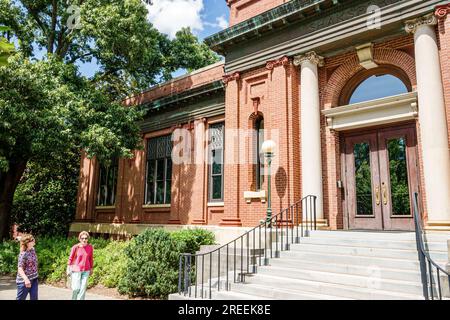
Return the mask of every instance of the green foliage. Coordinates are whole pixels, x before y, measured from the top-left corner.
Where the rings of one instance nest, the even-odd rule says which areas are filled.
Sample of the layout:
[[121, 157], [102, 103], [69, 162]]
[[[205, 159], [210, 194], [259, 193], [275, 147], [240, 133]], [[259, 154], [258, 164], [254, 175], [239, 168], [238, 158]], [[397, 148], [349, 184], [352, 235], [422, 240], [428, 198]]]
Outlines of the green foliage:
[[91, 287], [101, 283], [104, 287], [112, 288], [117, 287], [120, 280], [125, 274], [127, 259], [126, 261], [125, 249], [128, 245], [128, 242], [112, 241], [106, 247], [94, 250], [94, 272], [89, 279], [88, 286]]
[[197, 39], [191, 32], [190, 28], [184, 28], [176, 33], [176, 37], [172, 42], [172, 50], [174, 53], [174, 59], [179, 62], [179, 67], [185, 68], [190, 72], [216, 62], [220, 60], [214, 52], [210, 50], [208, 46], [204, 43], [199, 44]]
[[[181, 253], [194, 253], [199, 250], [201, 245], [209, 245], [214, 244], [214, 236], [211, 232], [200, 229], [194, 229], [171, 232], [166, 231], [161, 228], [153, 228], [145, 231], [130, 241], [125, 242], [91, 238], [89, 242], [94, 246], [94, 272], [89, 278], [88, 286], [90, 287], [100, 284], [106, 287], [117, 288], [120, 293], [132, 296], [144, 296], [154, 298], [165, 298], [171, 293], [176, 292], [177, 288], [179, 259]], [[71, 248], [79, 241], [75, 238], [51, 237], [37, 237], [35, 247], [38, 258], [40, 279], [50, 283], [59, 283], [65, 281], [67, 263]], [[16, 276], [17, 271], [17, 259], [19, 252], [19, 243], [15, 241], [0, 242], [0, 274]]]
[[0, 242], [0, 275], [14, 275], [17, 271], [17, 258], [20, 250], [18, 242], [12, 241], [6, 241], [4, 242]]
[[211, 245], [215, 243], [215, 239], [214, 234], [209, 231], [203, 229], [197, 228], [192, 229], [185, 229], [180, 231], [172, 232], [171, 234], [171, 238], [181, 245], [180, 250], [183, 253], [194, 253], [199, 250], [201, 245]]
[[197, 230], [193, 231], [189, 230], [170, 233], [162, 229], [148, 229], [132, 240], [130, 244], [125, 250], [127, 258], [127, 266], [125, 275], [119, 282], [118, 289], [120, 293], [132, 296], [145, 296], [155, 298], [165, 298], [171, 293], [176, 292], [177, 288], [179, 260], [180, 254], [186, 252], [194, 252], [199, 249], [200, 245], [214, 243], [214, 237], [210, 232]]
[[[0, 0], [0, 25], [7, 27], [17, 39], [18, 55], [9, 58], [9, 64], [0, 67], [0, 172], [0, 190], [6, 190], [4, 198], [0, 199], [0, 238], [5, 237], [10, 221], [10, 203], [25, 167], [29, 170], [16, 198], [16, 217], [27, 229], [36, 230], [40, 233], [52, 225], [53, 220], [58, 219], [57, 234], [65, 229], [66, 222], [73, 216], [73, 200], [68, 201], [65, 208], [59, 201], [75, 194], [72, 172], [64, 172], [59, 175], [49, 173], [44, 168], [51, 169], [65, 165], [55, 160], [67, 159], [72, 164], [79, 161], [79, 155], [74, 150], [85, 150], [89, 157], [96, 157], [103, 163], [114, 157], [131, 157], [132, 150], [141, 148], [138, 123], [144, 114], [135, 107], [125, 107], [120, 103], [121, 99], [143, 90], [159, 82], [170, 78], [172, 72], [180, 68], [200, 68], [219, 59], [188, 30], [181, 31], [175, 40], [171, 40], [153, 27], [147, 20], [147, 9], [141, 0], [88, 0], [77, 2], [80, 20], [77, 28], [69, 28], [77, 23], [77, 13], [66, 10], [74, 3], [64, 0]], [[99, 67], [90, 80], [79, 74], [77, 64], [95, 61]], [[39, 182], [41, 167], [47, 174], [45, 182]], [[35, 58], [33, 47], [39, 48], [43, 58]], [[41, 209], [47, 204], [51, 209], [44, 214]], [[41, 223], [37, 216], [45, 215]], [[61, 190], [66, 183], [69, 190]]]
[[37, 160], [30, 162], [15, 193], [13, 207], [13, 216], [12, 221], [19, 226], [19, 231], [31, 233], [35, 235], [58, 236], [62, 236], [67, 235], [70, 224], [73, 220], [76, 208], [77, 184], [79, 173], [79, 155], [76, 149], [72, 152], [68, 151], [65, 157], [58, 155], [45, 161], [39, 161]]

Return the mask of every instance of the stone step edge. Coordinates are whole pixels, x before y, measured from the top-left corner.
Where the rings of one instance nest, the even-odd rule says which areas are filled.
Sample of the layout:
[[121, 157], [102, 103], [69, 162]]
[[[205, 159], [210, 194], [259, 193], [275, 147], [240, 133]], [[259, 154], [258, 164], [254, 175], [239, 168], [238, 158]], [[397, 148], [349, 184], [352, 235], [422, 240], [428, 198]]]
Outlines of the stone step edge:
[[[324, 282], [320, 282], [321, 285], [330, 286], [339, 288], [354, 289], [365, 291], [373, 291], [379, 294], [388, 294], [401, 296], [412, 297], [422, 297], [417, 295], [402, 292], [392, 291], [381, 290], [373, 288], [366, 288], [362, 287], [354, 286], [339, 284]], [[314, 281], [302, 279], [289, 279], [289, 281], [309, 284], [316, 284], [320, 281]], [[268, 278], [273, 278], [280, 281], [286, 281], [285, 278], [278, 277], [276, 276], [259, 274], [260, 276]], [[254, 285], [263, 286], [265, 285], [258, 284], [248, 283], [250, 285]], [[264, 286], [268, 288], [274, 288], [272, 287]], [[297, 291], [296, 289], [292, 291]], [[293, 289], [288, 289], [291, 290]], [[420, 298], [423, 299], [425, 298]]]

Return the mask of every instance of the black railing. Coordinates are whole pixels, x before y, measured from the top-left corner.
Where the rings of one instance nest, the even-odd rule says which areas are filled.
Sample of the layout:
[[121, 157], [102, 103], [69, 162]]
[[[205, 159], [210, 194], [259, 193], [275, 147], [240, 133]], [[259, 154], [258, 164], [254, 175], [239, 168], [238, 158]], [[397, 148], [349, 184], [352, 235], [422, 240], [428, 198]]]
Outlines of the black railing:
[[206, 253], [191, 254], [185, 253], [180, 256], [179, 265], [179, 272], [178, 293], [190, 297], [211, 299], [213, 289], [230, 291], [232, 283], [244, 283], [246, 275], [256, 274], [258, 266], [268, 265], [271, 258], [279, 258], [282, 251], [290, 250], [290, 245], [294, 243], [300, 243], [301, 237], [308, 237], [311, 230], [316, 230], [317, 226], [316, 219], [316, 196], [309, 195], [275, 215], [269, 220], [262, 221], [259, 225], [232, 241]]
[[414, 193], [414, 220], [415, 224], [416, 240], [419, 257], [421, 276], [423, 287], [423, 294], [426, 300], [434, 300], [435, 298], [442, 300], [443, 296], [443, 287], [441, 282], [444, 280], [446, 292], [447, 295], [450, 291], [450, 274], [430, 258], [429, 252], [425, 249], [424, 240], [424, 235], [422, 227], [422, 220], [419, 214], [418, 205], [418, 194]]

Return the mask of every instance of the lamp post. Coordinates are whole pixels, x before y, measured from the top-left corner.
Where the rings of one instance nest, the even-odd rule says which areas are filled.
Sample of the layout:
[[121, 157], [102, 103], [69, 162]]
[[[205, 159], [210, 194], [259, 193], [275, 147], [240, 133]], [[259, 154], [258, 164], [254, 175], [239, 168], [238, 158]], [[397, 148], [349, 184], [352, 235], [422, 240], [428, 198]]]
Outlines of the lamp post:
[[270, 140], [266, 140], [262, 145], [261, 149], [267, 159], [268, 165], [268, 203], [266, 219], [266, 223], [268, 223], [270, 229], [271, 225], [272, 212], [271, 205], [271, 163], [274, 156], [274, 152], [276, 145], [275, 141]]

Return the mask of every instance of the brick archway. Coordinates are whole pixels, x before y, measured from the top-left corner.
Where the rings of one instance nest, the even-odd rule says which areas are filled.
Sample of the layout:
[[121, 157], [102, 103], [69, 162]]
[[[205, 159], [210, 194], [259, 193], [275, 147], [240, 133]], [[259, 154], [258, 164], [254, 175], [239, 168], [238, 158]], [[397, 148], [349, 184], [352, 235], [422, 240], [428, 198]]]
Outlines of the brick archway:
[[[328, 81], [324, 92], [323, 101], [326, 110], [339, 105], [340, 97], [348, 83], [353, 77], [365, 69], [360, 65], [356, 53], [351, 58], [335, 70]], [[405, 52], [393, 49], [379, 48], [374, 48], [374, 59], [377, 64], [382, 65], [385, 70], [392, 68], [393, 74], [398, 74], [399, 70], [404, 74], [413, 90], [416, 88], [417, 83], [416, 79], [415, 62], [413, 58]]]

